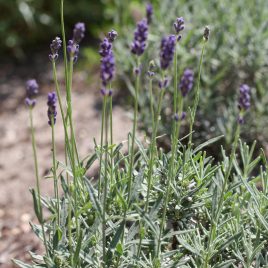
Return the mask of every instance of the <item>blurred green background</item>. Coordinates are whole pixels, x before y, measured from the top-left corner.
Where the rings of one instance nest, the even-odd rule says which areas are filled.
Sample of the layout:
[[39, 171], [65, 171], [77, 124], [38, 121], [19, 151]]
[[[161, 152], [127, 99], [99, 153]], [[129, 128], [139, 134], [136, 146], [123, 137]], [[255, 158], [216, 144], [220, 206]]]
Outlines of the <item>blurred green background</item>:
[[[60, 4], [60, 0], [0, 0], [1, 19], [0, 20], [0, 37], [2, 41], [0, 44], [1, 48], [1, 54], [3, 55], [7, 52], [18, 58], [22, 58], [24, 54], [32, 50], [36, 50], [36, 47], [40, 47], [47, 45], [52, 37], [60, 33], [60, 15], [59, 10]], [[104, 1], [98, 0], [79, 0], [73, 1], [65, 0], [65, 13], [66, 29], [68, 33], [72, 28], [74, 23], [78, 21], [84, 21], [91, 27], [88, 27], [88, 32], [91, 36], [95, 36], [97, 31], [100, 29], [107, 20], [103, 20], [105, 16]]]

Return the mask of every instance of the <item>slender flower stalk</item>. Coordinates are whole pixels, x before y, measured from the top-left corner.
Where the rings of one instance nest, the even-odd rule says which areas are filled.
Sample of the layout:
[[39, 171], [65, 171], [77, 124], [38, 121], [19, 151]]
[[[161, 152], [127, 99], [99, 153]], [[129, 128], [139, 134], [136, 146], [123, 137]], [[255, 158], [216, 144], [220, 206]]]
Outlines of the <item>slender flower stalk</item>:
[[[110, 123], [109, 121], [110, 127], [110, 146], [111, 144], [110, 153], [111, 169], [111, 183], [113, 180], [114, 165], [113, 154], [113, 100], [112, 93], [111, 93], [109, 97], [109, 117]], [[111, 87], [111, 84], [110, 87], [110, 92], [112, 92]]]
[[[156, 154], [156, 138], [158, 129], [160, 113], [161, 112], [162, 104], [163, 99], [165, 91], [166, 90], [162, 89], [161, 90], [159, 94], [158, 102], [157, 106], [157, 110], [154, 116], [155, 120], [154, 124], [153, 131], [151, 139], [150, 152], [149, 162], [148, 179], [148, 183], [147, 190], [145, 207], [144, 212], [147, 213], [148, 213], [149, 206], [149, 202], [150, 194], [152, 186], [152, 181], [153, 165], [155, 160]], [[141, 241], [140, 244], [141, 246]]]
[[[113, 151], [113, 103], [112, 90], [112, 86], [110, 81], [109, 88], [109, 104], [110, 112], [109, 110], [110, 128], [110, 139], [111, 149], [110, 153], [111, 165], [111, 183], [113, 179], [114, 168]], [[111, 44], [115, 41], [118, 36], [118, 33], [113, 29], [109, 32], [108, 33], [108, 40]]]
[[62, 101], [59, 85], [57, 74], [56, 63], [53, 59], [52, 63], [53, 71], [53, 77], [55, 85], [57, 96], [58, 101], [60, 109], [61, 116], [64, 128], [65, 140], [65, 144], [66, 150], [70, 159], [71, 159], [72, 155], [70, 153], [70, 147], [69, 140], [68, 129], [66, 121], [65, 114]]
[[73, 172], [74, 193], [74, 213], [77, 238], [79, 233], [78, 213], [77, 193], [78, 187], [78, 180], [76, 166], [75, 158], [77, 158], [78, 163], [79, 163], [77, 151], [73, 124], [72, 113], [72, 108], [71, 89], [72, 85], [73, 65], [73, 58], [71, 58], [70, 60], [69, 67], [68, 80], [69, 90], [68, 88], [69, 93], [69, 97], [67, 103], [67, 112], [68, 118], [70, 125], [70, 133], [71, 143], [70, 141], [71, 149], [71, 153], [72, 157], [71, 159], [72, 163], [71, 164], [73, 167], [72, 174]]
[[[175, 50], [174, 70], [174, 82], [173, 111], [174, 115], [176, 115], [178, 111], [177, 110], [178, 108], [179, 112], [182, 110], [182, 104], [181, 99], [177, 92], [178, 82], [178, 73], [177, 54], [177, 45], [176, 43]], [[177, 43], [181, 40], [182, 36], [181, 33], [184, 29], [185, 28], [184, 24], [184, 20], [181, 16], [179, 19], [178, 17], [176, 21], [174, 24], [174, 28], [176, 33], [176, 37]], [[176, 120], [173, 120], [172, 133], [172, 143], [174, 143], [173, 148], [177, 148], [177, 140], [179, 135], [180, 121], [179, 124], [176, 124]], [[176, 153], [176, 150], [175, 152], [172, 153]]]
[[195, 92], [195, 96], [193, 110], [191, 111], [190, 130], [189, 143], [188, 143], [191, 147], [192, 143], [192, 139], [193, 125], [195, 121], [196, 113], [199, 102], [200, 96], [200, 88], [201, 76], [203, 61], [204, 54], [206, 45], [209, 39], [210, 30], [209, 30], [208, 26], [206, 26], [204, 31], [202, 43], [202, 50], [200, 59], [199, 63], [198, 72], [198, 77], [197, 84]]
[[[57, 96], [57, 97], [59, 104], [61, 115], [64, 128], [65, 144], [65, 161], [66, 167], [68, 164], [68, 156], [71, 163], [75, 162], [72, 160], [73, 155], [71, 153], [71, 147], [68, 132], [67, 121], [65, 117], [65, 113], [63, 107], [60, 90], [57, 75], [56, 64], [54, 60], [52, 61], [53, 71], [53, 77], [55, 85]], [[71, 195], [67, 198], [69, 199], [68, 208], [68, 220], [67, 224], [69, 244], [70, 252], [72, 256], [72, 248], [71, 234], [72, 230], [71, 221]], [[68, 187], [70, 190], [70, 182], [68, 173], [66, 175], [67, 177], [67, 181]], [[72, 171], [74, 171], [75, 167], [74, 168], [71, 164]], [[70, 258], [72, 261], [72, 257]]]
[[[137, 127], [138, 109], [139, 87], [140, 89], [140, 71], [136, 72], [134, 70], [134, 72], [136, 76], [135, 88], [134, 103], [134, 113], [133, 124], [131, 140], [131, 147], [128, 149], [130, 150], [129, 154], [130, 156], [128, 173], [127, 178], [128, 176], [127, 187], [127, 204], [124, 209], [124, 217], [123, 215], [124, 224], [126, 224], [126, 220], [127, 212], [128, 208], [132, 205], [130, 203], [132, 184], [132, 177], [134, 161], [134, 157], [135, 153], [134, 150]], [[123, 233], [121, 237], [121, 243], [123, 244], [125, 232], [125, 228], [124, 227]], [[139, 249], [138, 252], [138, 256], [140, 252], [141, 240], [140, 241]], [[140, 66], [139, 61], [139, 57], [137, 60], [137, 66]], [[140, 231], [142, 226], [140, 221], [139, 225], [140, 227]], [[140, 67], [136, 67], [137, 70], [140, 70]], [[143, 239], [142, 238], [140, 235], [140, 239]]]
[[[100, 162], [98, 190], [99, 190], [98, 197], [100, 197], [101, 187], [102, 164], [103, 150], [103, 139], [105, 134], [105, 152], [104, 175], [103, 204], [102, 227], [102, 239], [103, 261], [103, 267], [106, 267], [106, 212], [107, 202], [108, 180], [108, 159], [109, 151], [108, 153], [109, 143], [108, 133], [109, 131], [109, 122], [110, 124], [110, 141], [113, 145], [112, 114], [112, 94], [111, 83], [114, 77], [115, 73], [115, 61], [112, 49], [112, 44], [117, 37], [117, 33], [114, 29], [108, 33], [108, 38], [104, 38], [100, 45], [100, 49], [99, 53], [101, 56], [101, 74], [102, 86], [101, 93], [103, 96], [102, 123], [101, 124], [101, 145]], [[113, 176], [113, 150], [111, 145], [111, 152], [110, 150], [111, 160], [111, 181]], [[109, 89], [106, 88], [109, 83]]]
[[[177, 62], [176, 41], [180, 40], [174, 35], [171, 35], [170, 37], [162, 39], [161, 47], [160, 60], [162, 70], [166, 70], [172, 62], [173, 60], [174, 55], [175, 53], [174, 70], [174, 98], [177, 99]], [[164, 200], [163, 213], [160, 223], [160, 227], [157, 246], [155, 257], [157, 259], [159, 259], [161, 250], [161, 239], [165, 221], [166, 215], [167, 204], [169, 199], [171, 184], [171, 179], [173, 176], [173, 170], [176, 148], [177, 147], [174, 143], [176, 139], [175, 135], [176, 131], [176, 125], [174, 125], [173, 129], [172, 146], [171, 161], [169, 167], [169, 172], [168, 176], [167, 187]], [[177, 104], [178, 103], [174, 102], [174, 110], [176, 110]]]
[[[128, 172], [128, 180], [127, 193], [128, 193], [127, 197], [127, 201], [128, 207], [130, 204], [131, 191], [132, 183], [132, 177], [134, 161], [134, 157], [135, 153], [134, 151], [136, 134], [137, 128], [138, 108], [139, 91], [140, 85], [140, 74], [137, 74], [136, 77], [135, 87], [134, 106], [134, 114], [133, 125], [131, 141], [130, 156], [130, 164]], [[139, 59], [138, 62], [137, 66], [139, 66]]]
[[102, 183], [102, 165], [103, 151], [103, 147], [104, 131], [105, 118], [104, 107], [104, 99], [103, 102], [102, 107], [101, 124], [101, 132], [100, 149], [100, 156], [99, 171], [98, 188], [98, 198], [100, 198], [101, 189]]
[[[148, 71], [149, 81], [149, 86], [150, 104], [152, 120], [152, 130], [153, 128], [151, 139], [151, 143], [149, 147], [149, 165], [147, 177], [147, 188], [146, 201], [144, 209], [144, 213], [148, 213], [149, 205], [149, 199], [152, 186], [152, 180], [153, 166], [155, 158], [156, 150], [156, 137], [158, 129], [159, 118], [162, 106], [162, 103], [165, 90], [162, 88], [160, 88], [160, 93], [158, 97], [158, 100], [157, 109], [155, 113], [154, 106], [154, 99], [152, 89], [152, 84], [153, 80], [154, 72], [151, 70], [152, 66], [150, 66], [150, 70]], [[139, 243], [137, 256], [139, 258], [141, 250], [142, 240], [144, 236], [140, 234], [140, 239]], [[144, 222], [140, 221], [140, 230], [142, 230], [143, 223]], [[150, 65], [154, 65], [154, 63], [150, 63]]]
[[64, 14], [64, 0], [61, 0], [60, 17], [61, 15], [61, 30], [63, 45], [64, 58], [64, 62], [65, 80], [66, 88], [68, 88], [68, 68], [67, 53], [67, 49], [66, 40], [65, 31]]
[[[72, 86], [73, 64], [78, 60], [79, 44], [84, 37], [85, 33], [85, 27], [84, 23], [77, 23], [74, 28], [73, 33], [73, 38], [68, 41], [68, 45], [66, 48], [66, 40], [63, 44], [65, 43], [64, 50], [66, 49], [64, 56], [66, 57], [65, 62], [66, 60], [65, 66], [67, 69], [66, 90], [67, 108], [67, 115], [68, 121], [70, 125], [70, 151], [71, 157], [70, 161], [71, 161], [73, 177], [74, 187], [74, 213], [77, 238], [79, 233], [78, 212], [77, 194], [78, 186], [78, 178], [76, 168], [76, 161], [78, 165], [80, 165], [78, 152], [76, 144], [74, 126], [73, 127], [72, 106]], [[64, 28], [64, 22], [62, 19], [62, 28]], [[69, 65], [67, 59], [67, 55], [69, 60]], [[65, 38], [63, 34], [63, 41]]]
[[57, 111], [56, 110], [57, 97], [55, 92], [53, 92], [48, 94], [48, 103], [47, 101], [48, 109], [48, 123], [51, 127], [52, 143], [52, 155], [53, 163], [52, 161], [53, 166], [52, 173], [53, 171], [54, 187], [54, 194], [56, 202], [57, 212], [57, 223], [59, 227], [60, 221], [60, 207], [59, 192], [58, 185], [57, 172], [56, 155], [55, 136], [55, 128]]
[[150, 107], [152, 119], [152, 129], [154, 129], [154, 121], [155, 123], [154, 116], [155, 116], [154, 113], [155, 113], [154, 110], [154, 104], [153, 87], [153, 78], [155, 74], [154, 70], [155, 66], [154, 60], [150, 62], [149, 71], [148, 70], [147, 74], [149, 78], [149, 91]]
[[[60, 95], [60, 93], [57, 76], [55, 61], [53, 61], [53, 71], [54, 81], [56, 81], [56, 90], [59, 102], [61, 112], [62, 120], [64, 125], [65, 139], [65, 162], [66, 166], [68, 165], [68, 161], [67, 154], [69, 154], [70, 162], [71, 163], [75, 162], [74, 161], [70, 159], [72, 158], [70, 144], [69, 145], [68, 129], [67, 131], [68, 120], [67, 113], [65, 119], [63, 107]], [[65, 32], [64, 11], [64, 0], [61, 0], [60, 5], [61, 30], [63, 48], [64, 62], [65, 83], [66, 91], [66, 102], [68, 99], [68, 92], [67, 88], [69, 87], [68, 82], [69, 84], [68, 73], [67, 48]], [[68, 202], [68, 218], [67, 222], [68, 234], [68, 242], [70, 254], [70, 258], [71, 265], [73, 262], [73, 258], [72, 231], [72, 225], [71, 212], [72, 208], [71, 201], [71, 190]], [[68, 189], [70, 189], [70, 182], [69, 175], [67, 172], [66, 174]], [[73, 171], [75, 167], [72, 166]]]
[[60, 203], [59, 194], [58, 183], [57, 174], [56, 169], [57, 171], [56, 154], [55, 137], [55, 126], [53, 120], [51, 125], [52, 143], [52, 152], [53, 164], [53, 168], [54, 186], [54, 193], [57, 205], [57, 223], [59, 227], [60, 221]]
[[[110, 133], [111, 143], [113, 142], [112, 123], [112, 98], [111, 81], [113, 80], [115, 73], [115, 62], [114, 55], [112, 49], [112, 43], [117, 37], [117, 33], [114, 29], [108, 33], [108, 38], [103, 38], [105, 39], [101, 42], [100, 47], [99, 53], [102, 58], [101, 59], [101, 70], [100, 77], [101, 75], [102, 85], [101, 94], [104, 96], [109, 96], [110, 118], [111, 128]], [[101, 147], [100, 155], [99, 178], [98, 187], [99, 191], [98, 192], [98, 196], [100, 195], [101, 189], [102, 162], [103, 154], [103, 142], [105, 117], [105, 115], [102, 109], [102, 115], [101, 136], [101, 140], [100, 149]], [[107, 89], [107, 84], [111, 85], [109, 89]], [[114, 149], [111, 149], [111, 156], [112, 154], [112, 150]], [[103, 105], [104, 107], [104, 102]]]
[[[130, 161], [128, 173], [127, 197], [127, 201], [128, 207], [130, 204], [131, 191], [132, 181], [132, 177], [134, 161], [134, 150], [136, 134], [137, 127], [138, 107], [139, 92], [140, 84], [140, 71], [136, 72], [135, 71], [136, 79], [135, 85], [134, 108], [134, 114], [132, 134], [132, 138], [130, 152]], [[139, 58], [144, 52], [146, 47], [146, 43], [148, 36], [148, 26], [147, 21], [148, 20], [144, 19], [137, 23], [136, 31], [135, 29], [134, 35], [134, 39], [131, 46], [131, 50], [132, 54], [136, 55], [137, 59], [136, 70], [140, 70], [140, 58]], [[126, 207], [124, 214], [124, 220], [126, 217], [127, 209]]]
[[[154, 119], [153, 126], [153, 130], [151, 139], [150, 150], [149, 166], [148, 175], [148, 183], [145, 208], [145, 213], [147, 213], [148, 212], [149, 202], [150, 193], [152, 185], [152, 176], [154, 160], [155, 160], [156, 139], [158, 128], [160, 114], [162, 106], [162, 103], [165, 91], [164, 89], [161, 89], [159, 94], [157, 108], [156, 113], [153, 113], [152, 116]], [[150, 101], [152, 104], [152, 94], [150, 93], [151, 96]], [[150, 81], [150, 85], [151, 87], [151, 83]], [[151, 88], [150, 91], [152, 91]]]
[[28, 80], [26, 84], [26, 90], [27, 96], [25, 100], [25, 102], [29, 109], [30, 125], [31, 136], [32, 146], [34, 161], [36, 184], [37, 191], [38, 213], [37, 217], [41, 227], [46, 253], [47, 255], [49, 254], [46, 236], [44, 225], [43, 212], [41, 200], [40, 178], [39, 177], [39, 168], [36, 148], [35, 133], [33, 121], [33, 112], [32, 112], [34, 108], [36, 103], [36, 99], [33, 98], [38, 94], [38, 92], [39, 86], [36, 81], [37, 80], [31, 79], [33, 80]]
[[34, 160], [35, 171], [36, 181], [36, 185], [38, 197], [38, 204], [40, 216], [39, 222], [41, 226], [44, 243], [45, 249], [46, 249], [46, 253], [47, 255], [49, 254], [46, 236], [44, 225], [43, 212], [41, 201], [40, 179], [39, 176], [38, 162], [36, 149], [35, 132], [34, 128], [32, 111], [33, 109], [31, 106], [29, 109], [30, 121], [31, 137], [32, 141], [32, 145]]
[[[176, 34], [175, 58], [174, 61], [174, 86], [173, 107], [173, 113], [176, 118], [176, 114], [180, 115], [182, 110], [182, 98], [180, 94], [178, 94], [178, 76], [177, 49], [177, 45], [181, 39], [182, 37], [181, 33], [184, 29], [185, 27], [184, 23], [184, 19], [185, 18], [181, 17], [179, 19], [178, 17], [174, 23], [174, 27]], [[176, 149], [177, 147], [178, 140], [180, 128], [180, 120], [173, 120], [172, 129], [172, 138], [171, 136], [172, 144], [172, 148]], [[176, 154], [176, 150], [172, 153]]]
[[108, 130], [109, 126], [107, 103], [107, 95], [104, 96], [103, 107], [104, 120], [105, 132], [105, 161], [104, 165], [105, 165], [104, 177], [104, 181], [103, 200], [103, 206], [102, 225], [102, 239], [103, 259], [103, 267], [106, 267], [106, 219], [107, 194], [108, 186]]
[[[73, 31], [73, 35], [72, 39], [68, 41], [68, 46], [66, 47], [67, 51], [67, 55], [69, 60], [69, 65], [67, 62], [67, 77], [68, 77], [66, 85], [67, 109], [67, 113], [69, 121], [70, 127], [70, 131], [71, 145], [73, 155], [75, 155], [77, 163], [79, 164], [79, 157], [77, 148], [76, 144], [74, 126], [73, 127], [72, 108], [72, 85], [73, 67], [74, 63], [76, 63], [78, 59], [79, 49], [79, 43], [81, 42], [85, 35], [85, 24], [80, 22], [76, 24], [75, 25]], [[74, 182], [76, 185], [77, 181], [76, 183], [74, 179]], [[75, 178], [75, 174], [73, 174], [74, 176]]]

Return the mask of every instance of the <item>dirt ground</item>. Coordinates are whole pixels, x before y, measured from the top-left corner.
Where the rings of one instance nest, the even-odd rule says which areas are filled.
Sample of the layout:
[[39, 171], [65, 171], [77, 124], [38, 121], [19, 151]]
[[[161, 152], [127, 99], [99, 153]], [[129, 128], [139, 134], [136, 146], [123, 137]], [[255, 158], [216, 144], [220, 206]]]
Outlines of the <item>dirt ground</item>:
[[[16, 258], [25, 261], [29, 261], [29, 255], [26, 251], [43, 251], [32, 232], [29, 225], [29, 221], [35, 221], [32, 204], [31, 194], [29, 192], [29, 188], [34, 187], [35, 183], [34, 171], [30, 137], [29, 132], [29, 126], [28, 111], [24, 104], [25, 90], [24, 86], [27, 75], [26, 72], [22, 67], [22, 75], [18, 76], [12, 67], [7, 68], [0, 68], [0, 74], [3, 79], [0, 79], [0, 135], [1, 139], [0, 148], [0, 268], [9, 268], [14, 267], [11, 262], [11, 258]], [[87, 155], [93, 150], [93, 138], [100, 139], [100, 132], [101, 98], [98, 92], [98, 77], [93, 84], [87, 83], [88, 77], [88, 73], [84, 72], [77, 72], [74, 78], [73, 97], [73, 113], [78, 144], [79, 152], [82, 158]], [[51, 130], [47, 123], [46, 108], [46, 93], [53, 89], [50, 71], [42, 69], [43, 74], [39, 77], [41, 81], [40, 94], [38, 98], [38, 103], [34, 111], [34, 122], [36, 130], [37, 150], [40, 169], [40, 174], [43, 178], [51, 166]], [[120, 106], [114, 106], [114, 139], [116, 143], [125, 140], [132, 125], [129, 112], [124, 111]], [[56, 136], [57, 158], [60, 160], [64, 160], [63, 128], [59, 119], [56, 128]], [[47, 195], [52, 194], [53, 184], [51, 180], [42, 178], [42, 194]], [[34, 71], [38, 73], [39, 69]]]

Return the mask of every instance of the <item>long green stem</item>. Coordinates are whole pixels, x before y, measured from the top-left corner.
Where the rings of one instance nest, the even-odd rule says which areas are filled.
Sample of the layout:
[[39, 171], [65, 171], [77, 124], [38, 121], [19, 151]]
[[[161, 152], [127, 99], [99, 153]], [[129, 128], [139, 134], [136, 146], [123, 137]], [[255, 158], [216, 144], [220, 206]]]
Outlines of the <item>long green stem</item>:
[[197, 86], [195, 92], [195, 96], [193, 109], [191, 112], [190, 129], [189, 144], [191, 147], [192, 143], [192, 139], [193, 125], [195, 121], [196, 113], [199, 102], [200, 96], [200, 90], [201, 76], [203, 61], [204, 54], [207, 41], [203, 39], [203, 43], [201, 55], [199, 63], [198, 72], [198, 77]]
[[55, 137], [55, 130], [54, 119], [52, 115], [51, 120], [51, 126], [52, 144], [52, 151], [53, 165], [53, 169], [54, 187], [54, 193], [56, 201], [57, 207], [57, 223], [59, 227], [60, 221], [60, 205], [59, 194], [58, 183], [57, 174], [56, 169], [57, 171], [56, 158], [56, 154]]
[[73, 171], [74, 191], [74, 212], [77, 237], [79, 233], [78, 215], [77, 214], [78, 208], [77, 197], [78, 185], [76, 168], [75, 157], [77, 157], [77, 161], [79, 162], [76, 145], [74, 130], [73, 126], [72, 111], [72, 106], [71, 91], [72, 85], [73, 65], [73, 57], [70, 57], [69, 69], [68, 78], [68, 85], [69, 85], [67, 89], [68, 94], [67, 107], [67, 112], [70, 125], [71, 146], [71, 150]]
[[153, 81], [150, 77], [149, 84], [149, 91], [150, 101], [150, 105], [152, 120], [152, 130], [154, 130], [155, 118], [154, 119], [155, 115], [154, 108], [154, 103], [153, 88]]
[[[109, 110], [110, 127], [110, 146], [111, 144], [110, 152], [111, 168], [111, 177], [110, 179], [112, 183], [113, 179], [114, 166], [113, 153], [113, 101], [112, 94], [109, 98], [109, 106], [110, 112]], [[110, 91], [111, 89], [111, 84], [110, 86]]]
[[104, 187], [103, 202], [103, 206], [102, 225], [102, 231], [103, 253], [103, 267], [106, 267], [105, 263], [106, 261], [106, 215], [107, 197], [108, 177], [108, 129], [109, 125], [107, 109], [107, 97], [105, 94], [104, 99], [104, 105], [103, 110], [105, 121], [105, 162], [104, 181]]
[[128, 193], [127, 201], [128, 205], [129, 205], [131, 193], [132, 180], [132, 176], [134, 161], [135, 149], [134, 151], [137, 126], [138, 107], [139, 90], [140, 82], [140, 75], [137, 75], [136, 78], [135, 90], [134, 105], [134, 118], [133, 123], [132, 138], [130, 156], [130, 165], [128, 175], [128, 189], [127, 187]]
[[100, 157], [99, 172], [98, 189], [98, 197], [100, 197], [101, 189], [101, 185], [102, 167], [103, 151], [103, 141], [104, 131], [105, 117], [104, 108], [105, 104], [104, 102], [105, 98], [104, 97], [103, 104], [102, 112], [101, 129], [101, 133], [100, 150]]
[[160, 93], [160, 94], [157, 107], [157, 111], [155, 117], [154, 127], [151, 139], [150, 154], [149, 164], [148, 179], [148, 184], [146, 200], [145, 209], [145, 213], [147, 213], [148, 212], [149, 200], [151, 188], [152, 178], [152, 174], [154, 161], [155, 157], [156, 141], [156, 137], [158, 129], [159, 119], [161, 109], [162, 105], [163, 98], [165, 90], [163, 88]]
[[[66, 99], [68, 103], [68, 95], [69, 94], [68, 87], [69, 89], [68, 81], [69, 83], [68, 74], [68, 65], [67, 50], [65, 33], [64, 16], [64, 0], [61, 0], [60, 16], [61, 18], [61, 29], [63, 45], [64, 59], [65, 80], [66, 92]], [[67, 178], [67, 182], [69, 191], [68, 210], [68, 241], [69, 245], [70, 257], [71, 264], [73, 263], [73, 259], [72, 234], [71, 209], [72, 211], [71, 196], [70, 183], [69, 174], [68, 173], [66, 174]], [[75, 171], [75, 165], [73, 165], [74, 162], [70, 147], [68, 135], [67, 124], [68, 117], [65, 119], [62, 105], [60, 104], [64, 127], [65, 133], [65, 141], [68, 141], [64, 143], [67, 145], [67, 150], [69, 154], [70, 161], [72, 168], [73, 174]], [[58, 99], [60, 100], [59, 87], [57, 90]], [[66, 161], [66, 167], [67, 165], [67, 157], [65, 157]], [[55, 70], [53, 74], [56, 74]], [[56, 81], [58, 81], [57, 78]]]
[[240, 135], [240, 125], [238, 124], [236, 129], [234, 142], [233, 143], [232, 150], [227, 169], [224, 175], [224, 179], [221, 193], [215, 214], [215, 218], [212, 221], [211, 227], [210, 229], [206, 254], [203, 268], [207, 268], [209, 267], [210, 257], [212, 250], [211, 246], [213, 241], [214, 241], [216, 235], [219, 217], [223, 206], [224, 200], [224, 195], [226, 194], [226, 190], [231, 172], [233, 166], [233, 162], [235, 158], [235, 155]]
[[[179, 127], [175, 120], [174, 120], [172, 129], [171, 140], [172, 145], [171, 148], [171, 158], [169, 166], [167, 185], [166, 193], [165, 195], [163, 211], [162, 218], [160, 223], [160, 227], [158, 241], [157, 245], [156, 256], [155, 257], [159, 258], [160, 253], [161, 249], [161, 239], [165, 221], [166, 215], [167, 206], [169, 199], [170, 192], [171, 186], [171, 181], [174, 176], [174, 161], [177, 150], [178, 136]], [[174, 91], [173, 110], [174, 116], [177, 112], [178, 102], [178, 84], [177, 63], [177, 49], [175, 49], [174, 71]]]
[[[126, 223], [127, 208], [128, 209], [130, 205], [131, 190], [132, 182], [133, 165], [134, 163], [134, 159], [135, 149], [134, 151], [136, 132], [137, 126], [138, 106], [139, 91], [140, 81], [140, 76], [139, 73], [136, 77], [135, 87], [134, 106], [134, 116], [133, 123], [132, 136], [130, 152], [130, 161], [128, 173], [127, 179], [128, 177], [127, 188], [127, 204], [124, 209], [124, 215], [123, 217], [125, 225]], [[125, 231], [124, 229], [122, 234], [121, 241], [123, 243]], [[139, 61], [137, 65], [139, 68]]]
[[64, 16], [64, 0], [61, 0], [61, 7], [60, 11], [61, 21], [61, 29], [63, 44], [64, 59], [65, 73], [65, 77], [66, 89], [68, 86], [68, 69], [67, 52], [66, 40], [65, 33]]
[[[174, 63], [174, 73], [173, 98], [173, 115], [177, 114], [178, 102], [178, 74], [177, 53], [177, 43], [175, 48]], [[175, 120], [173, 120], [172, 125], [172, 129], [171, 140], [172, 144], [177, 140], [176, 135], [176, 131], [177, 125]], [[178, 38], [177, 36], [176, 38]]]
[[72, 108], [72, 86], [73, 70], [73, 66], [74, 62], [73, 61], [73, 57], [70, 58], [69, 69], [69, 75], [68, 73], [69, 83], [68, 81], [69, 86], [67, 91], [69, 92], [68, 96], [69, 95], [67, 103], [68, 103], [68, 114], [70, 126], [71, 132], [71, 140], [73, 148], [72, 148], [75, 159], [76, 158], [78, 165], [79, 163], [79, 157], [76, 143], [75, 134], [73, 123]]
[[29, 108], [30, 120], [31, 137], [32, 143], [32, 147], [34, 160], [35, 174], [36, 180], [36, 184], [38, 196], [38, 203], [40, 215], [40, 219], [39, 222], [41, 226], [44, 242], [45, 250], [46, 248], [46, 254], [48, 255], [49, 252], [48, 249], [45, 231], [44, 227], [43, 212], [41, 201], [41, 200], [40, 181], [39, 176], [38, 162], [36, 149], [35, 132], [34, 128], [32, 110], [34, 108]]
[[68, 129], [65, 117], [65, 114], [62, 102], [60, 90], [57, 75], [56, 64], [54, 60], [52, 61], [53, 71], [53, 76], [56, 89], [57, 96], [59, 104], [62, 120], [64, 128], [65, 141], [65, 145], [67, 150], [68, 155], [71, 162], [71, 156], [69, 140]]
[[[177, 57], [177, 46], [175, 47], [174, 64], [174, 80], [173, 103], [173, 110], [174, 116], [177, 112], [178, 102], [178, 74]], [[175, 127], [176, 124], [174, 120], [172, 126], [173, 133], [174, 135], [175, 129], [174, 131]], [[173, 140], [175, 138], [173, 135]]]
[[[152, 117], [155, 118], [155, 122], [153, 122], [153, 131], [151, 139], [150, 150], [149, 164], [148, 177], [148, 184], [147, 188], [146, 201], [144, 211], [144, 213], [148, 213], [149, 203], [149, 199], [152, 186], [152, 180], [153, 166], [155, 158], [156, 144], [156, 137], [158, 128], [160, 112], [161, 112], [162, 102], [165, 90], [163, 89], [162, 89], [159, 96], [158, 101], [157, 110], [155, 116], [153, 113]], [[138, 257], [140, 256], [142, 240], [142, 235], [140, 235], [140, 239], [138, 249]], [[140, 230], [142, 227], [142, 220], [140, 223]], [[152, 103], [152, 97], [151, 99], [150, 103], [151, 101]]]

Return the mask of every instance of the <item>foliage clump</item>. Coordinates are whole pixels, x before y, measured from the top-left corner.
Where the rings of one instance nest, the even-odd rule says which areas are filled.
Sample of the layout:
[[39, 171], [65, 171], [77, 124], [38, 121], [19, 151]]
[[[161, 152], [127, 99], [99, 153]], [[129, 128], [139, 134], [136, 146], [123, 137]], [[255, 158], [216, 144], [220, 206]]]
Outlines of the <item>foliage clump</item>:
[[[146, 18], [139, 24], [134, 36], [132, 51], [135, 59], [134, 70], [135, 86], [133, 92], [134, 110], [133, 129], [126, 142], [128, 153], [124, 154], [122, 150], [123, 144], [113, 144], [113, 96], [112, 85], [115, 72], [115, 64], [112, 44], [117, 36], [113, 30], [101, 44], [101, 70], [102, 86], [100, 91], [103, 99], [100, 146], [95, 142], [95, 152], [81, 160], [79, 155], [72, 116], [72, 78], [74, 64], [78, 58], [78, 45], [84, 36], [85, 29], [83, 23], [76, 24], [72, 43], [66, 44], [63, 20], [62, 21], [62, 36], [65, 70], [66, 102], [62, 99], [60, 88], [57, 78], [56, 57], [50, 57], [52, 63], [56, 92], [48, 94], [48, 113], [52, 139], [52, 160], [51, 177], [54, 182], [54, 196], [49, 198], [42, 197], [39, 182], [38, 162], [33, 120], [34, 105], [28, 105], [31, 122], [31, 129], [36, 178], [36, 189], [31, 189], [35, 211], [39, 224], [31, 224], [33, 230], [43, 243], [46, 251], [42, 256], [31, 253], [34, 263], [30, 265], [14, 260], [19, 267], [153, 267], [206, 267], [268, 267], [268, 215], [267, 211], [268, 177], [268, 164], [263, 151], [256, 159], [253, 155], [256, 142], [249, 146], [240, 139], [240, 126], [245, 123], [244, 115], [250, 108], [250, 88], [244, 84], [238, 101], [236, 126], [232, 146], [232, 151], [228, 154], [222, 147], [220, 160], [216, 161], [204, 151], [206, 147], [221, 141], [222, 136], [213, 138], [195, 146], [193, 137], [194, 125], [201, 90], [200, 82], [203, 60], [210, 33], [207, 26], [200, 40], [202, 47], [198, 67], [197, 81], [194, 85], [194, 73], [187, 68], [179, 85], [177, 54], [182, 37], [181, 32], [184, 28], [184, 18], [177, 18], [175, 25], [176, 34], [163, 39], [165, 44], [161, 47], [159, 68], [155, 68], [158, 62], [157, 58], [148, 67], [147, 85], [141, 83], [142, 76], [141, 67], [143, 53], [148, 46], [147, 31], [148, 27]], [[171, 117], [171, 148], [166, 152], [157, 145], [159, 124], [161, 120], [163, 98], [168, 90], [173, 95], [173, 113]], [[136, 135], [139, 116], [139, 100], [141, 91], [147, 86], [152, 132], [148, 146], [139, 140]], [[57, 100], [64, 128], [66, 157], [64, 163], [56, 159], [55, 137], [57, 111], [56, 106]], [[96, 160], [99, 164], [98, 181], [86, 175]], [[184, 96], [194, 86], [194, 100], [192, 106], [185, 107]], [[181, 137], [181, 125], [189, 122], [191, 131], [187, 136]], [[38, 90], [37, 81], [33, 80], [26, 85]], [[43, 213], [44, 206], [50, 211], [50, 217], [45, 219]], [[63, 191], [63, 195], [59, 195], [59, 183]], [[61, 11], [63, 19], [63, 4]], [[165, 65], [160, 63], [164, 59]]]

